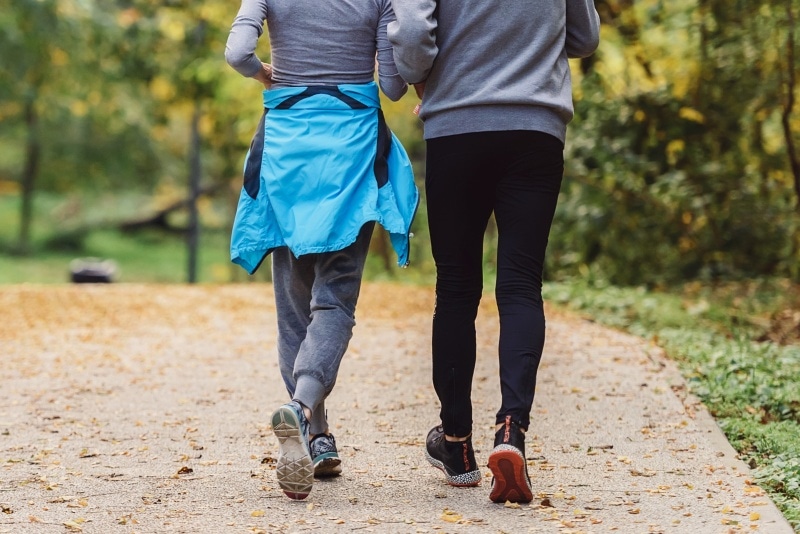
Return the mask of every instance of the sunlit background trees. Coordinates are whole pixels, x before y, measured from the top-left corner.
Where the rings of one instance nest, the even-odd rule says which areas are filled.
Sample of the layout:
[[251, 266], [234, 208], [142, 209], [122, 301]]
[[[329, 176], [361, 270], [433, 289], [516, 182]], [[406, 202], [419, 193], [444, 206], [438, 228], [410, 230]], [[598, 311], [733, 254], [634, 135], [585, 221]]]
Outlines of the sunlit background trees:
[[[684, 281], [775, 276], [797, 278], [800, 255], [798, 196], [800, 180], [797, 32], [800, 1], [658, 0], [597, 0], [603, 24], [602, 43], [595, 56], [573, 64], [576, 115], [567, 142], [568, 168], [550, 248], [547, 275], [552, 279], [583, 275], [620, 284], [662, 285]], [[233, 72], [223, 60], [224, 43], [238, 4], [219, 1], [73, 0], [2, 0], [0, 19], [0, 243], [3, 253], [18, 258], [47, 257], [49, 252], [102, 253], [103, 245], [87, 246], [95, 232], [163, 231], [175, 236], [197, 236], [203, 254], [213, 254], [216, 267], [187, 278], [222, 282], [236, 276], [226, 267], [226, 230], [232, 215], [242, 161], [261, 111], [260, 85]], [[414, 103], [411, 94], [397, 104], [386, 103], [388, 121], [419, 163], [424, 154], [420, 125], [410, 111]], [[417, 222], [417, 268], [424, 277], [432, 272], [425, 245], [424, 212]], [[269, 59], [266, 38], [258, 52]], [[136, 271], [125, 270], [129, 279], [136, 279]], [[198, 224], [194, 225], [193, 206], [197, 206]]]

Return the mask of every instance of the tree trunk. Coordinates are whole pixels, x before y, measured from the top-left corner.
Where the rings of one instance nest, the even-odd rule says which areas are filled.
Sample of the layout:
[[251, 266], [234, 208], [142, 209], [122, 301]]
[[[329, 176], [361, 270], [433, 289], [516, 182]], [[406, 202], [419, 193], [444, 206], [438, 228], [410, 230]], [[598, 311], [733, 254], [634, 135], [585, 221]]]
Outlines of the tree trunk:
[[20, 226], [17, 247], [18, 253], [24, 255], [29, 254], [31, 249], [31, 230], [33, 219], [33, 200], [38, 173], [41, 154], [41, 149], [38, 134], [38, 116], [35, 105], [35, 98], [31, 98], [26, 101], [24, 113], [27, 132], [27, 137], [24, 168], [20, 179], [21, 187], [21, 199]]
[[782, 116], [782, 123], [790, 166], [794, 179], [794, 186], [797, 198], [796, 206], [800, 211], [800, 159], [794, 139], [794, 135], [791, 129], [791, 119], [794, 109], [796, 84], [797, 84], [795, 68], [795, 41], [794, 36], [795, 24], [791, 1], [786, 8], [788, 27], [786, 50], [787, 73], [786, 88], [786, 96]]
[[196, 103], [191, 125], [191, 135], [189, 155], [189, 201], [188, 205], [189, 215], [187, 234], [188, 262], [187, 269], [187, 280], [191, 285], [197, 281], [197, 273], [199, 234], [199, 222], [197, 201], [200, 194], [201, 166], [200, 158], [201, 144], [199, 128], [199, 122], [201, 115], [200, 103]]

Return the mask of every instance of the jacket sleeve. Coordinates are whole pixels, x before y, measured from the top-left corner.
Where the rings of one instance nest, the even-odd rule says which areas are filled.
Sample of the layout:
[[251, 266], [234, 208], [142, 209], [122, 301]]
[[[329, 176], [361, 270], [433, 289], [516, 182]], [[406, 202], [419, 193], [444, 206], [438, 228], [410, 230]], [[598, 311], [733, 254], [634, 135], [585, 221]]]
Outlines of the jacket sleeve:
[[240, 9], [232, 25], [226, 45], [225, 56], [227, 63], [243, 76], [251, 77], [258, 73], [262, 67], [261, 62], [255, 52], [258, 40], [263, 32], [263, 27], [267, 14], [266, 0], [243, 0]]
[[600, 19], [592, 0], [567, 0], [566, 13], [566, 51], [569, 58], [581, 58], [589, 56], [594, 53], [599, 44]]
[[394, 48], [394, 57], [397, 68], [402, 77], [409, 83], [420, 83], [426, 80], [438, 53], [438, 48], [436, 44], [436, 34], [437, 22], [434, 16], [436, 5], [436, 0], [391, 0], [397, 20], [389, 24], [387, 28], [388, 37]]

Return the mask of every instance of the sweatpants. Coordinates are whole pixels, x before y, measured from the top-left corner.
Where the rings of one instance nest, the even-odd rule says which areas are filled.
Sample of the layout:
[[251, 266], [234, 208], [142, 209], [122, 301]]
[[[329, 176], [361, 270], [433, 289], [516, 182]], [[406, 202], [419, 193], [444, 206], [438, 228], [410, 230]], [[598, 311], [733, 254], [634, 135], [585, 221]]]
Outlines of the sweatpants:
[[339, 251], [304, 255], [297, 259], [286, 246], [272, 252], [273, 281], [278, 319], [278, 351], [280, 371], [290, 397], [312, 410], [309, 430], [312, 435], [328, 431], [324, 402], [334, 387], [341, 361], [350, 341], [355, 323], [354, 315], [374, 222], [363, 225], [356, 242]]
[[432, 349], [433, 383], [441, 405], [440, 415], [445, 434], [464, 437], [472, 432], [471, 388], [476, 360], [475, 320], [483, 288], [484, 235], [491, 213], [495, 215], [498, 233], [496, 296], [500, 322], [499, 363], [501, 403], [495, 419], [500, 424], [508, 414], [525, 430], [529, 425], [538, 368], [545, 340], [545, 321], [541, 290], [546, 247], [563, 174], [563, 143], [551, 135], [534, 131], [497, 131], [471, 133], [434, 138], [427, 140], [426, 185], [428, 218], [432, 251], [436, 267], [436, 302], [433, 320]]

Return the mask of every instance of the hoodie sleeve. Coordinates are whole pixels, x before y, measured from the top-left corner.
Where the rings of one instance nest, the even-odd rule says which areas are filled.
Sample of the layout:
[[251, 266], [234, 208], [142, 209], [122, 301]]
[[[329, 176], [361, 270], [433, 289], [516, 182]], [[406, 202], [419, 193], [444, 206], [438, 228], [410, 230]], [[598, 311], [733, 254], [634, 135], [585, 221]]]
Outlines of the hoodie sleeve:
[[594, 53], [599, 44], [600, 19], [592, 0], [567, 0], [566, 13], [566, 50], [569, 58], [581, 58], [589, 56]]
[[436, 5], [436, 0], [391, 0], [397, 20], [388, 24], [387, 31], [389, 40], [393, 46], [395, 63], [401, 76], [409, 83], [420, 83], [426, 80], [438, 53], [435, 31], [437, 27], [437, 22], [434, 16]]

